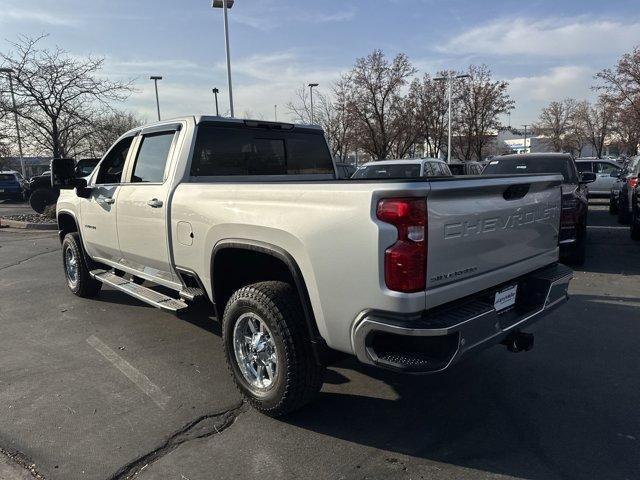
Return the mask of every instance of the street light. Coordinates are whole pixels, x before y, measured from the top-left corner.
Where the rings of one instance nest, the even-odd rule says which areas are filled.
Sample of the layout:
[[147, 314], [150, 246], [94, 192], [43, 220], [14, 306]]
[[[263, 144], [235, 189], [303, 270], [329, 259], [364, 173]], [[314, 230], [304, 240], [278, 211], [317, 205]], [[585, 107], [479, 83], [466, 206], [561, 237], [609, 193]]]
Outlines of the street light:
[[226, 58], [227, 65], [228, 87], [229, 93], [230, 115], [233, 119], [234, 115], [234, 110], [232, 88], [231, 68], [230, 53], [229, 38], [228, 15], [228, 9], [232, 8], [235, 0], [212, 0], [212, 8], [223, 8], [225, 42]]
[[219, 90], [216, 86], [216, 88], [213, 88], [212, 91], [215, 97], [216, 116], [219, 116], [218, 97]]
[[154, 81], [155, 87], [156, 102], [157, 106], [157, 111], [158, 121], [162, 120], [161, 119], [159, 103], [158, 89], [157, 82], [158, 80], [162, 80], [163, 76], [150, 76], [150, 79]]
[[278, 104], [274, 105], [274, 116], [276, 123], [277, 121], [277, 111], [278, 105], [276, 105]]
[[314, 115], [313, 96], [313, 89], [314, 87], [318, 87], [320, 85], [317, 83], [309, 83], [308, 86], [310, 90], [310, 94], [311, 112], [311, 124], [315, 123], [314, 122]]
[[8, 74], [10, 90], [13, 106], [14, 115], [16, 130], [18, 145], [21, 171], [23, 178], [26, 178], [26, 171], [25, 167], [20, 134], [18, 117], [13, 86], [12, 75], [14, 72], [14, 70], [10, 68], [0, 68], [0, 73], [4, 73]]
[[531, 125], [527, 124], [523, 124], [524, 130], [524, 153], [528, 153], [527, 150], [527, 128]]
[[462, 75], [454, 75], [450, 73], [445, 77], [438, 77], [433, 79], [436, 81], [447, 81], [448, 85], [448, 139], [447, 162], [448, 164], [451, 163], [451, 156], [452, 134], [452, 85], [454, 80], [457, 79], [470, 78], [470, 75], [466, 74]]

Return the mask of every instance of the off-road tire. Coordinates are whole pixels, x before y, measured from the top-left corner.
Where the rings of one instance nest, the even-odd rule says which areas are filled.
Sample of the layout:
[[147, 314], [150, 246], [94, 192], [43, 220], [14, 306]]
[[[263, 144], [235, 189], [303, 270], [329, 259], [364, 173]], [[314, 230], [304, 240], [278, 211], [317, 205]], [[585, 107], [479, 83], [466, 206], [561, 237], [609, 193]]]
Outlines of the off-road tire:
[[630, 225], [630, 235], [631, 239], [638, 241], [640, 241], [640, 212], [633, 212], [635, 213], [632, 217]]
[[580, 266], [584, 265], [586, 259], [587, 229], [585, 224], [580, 229], [575, 243], [567, 254], [560, 260], [564, 263], [571, 266]]
[[[63, 261], [63, 266], [68, 288], [77, 296], [86, 298], [96, 296], [101, 289], [102, 283], [92, 278], [90, 275], [83, 252], [81, 242], [78, 233], [74, 232], [66, 235], [62, 243]], [[77, 260], [77, 281], [72, 282], [68, 273], [66, 261], [68, 248], [70, 249]]]
[[44, 213], [46, 207], [55, 203], [57, 199], [58, 195], [53, 191], [48, 189], [43, 188], [39, 188], [32, 192], [29, 198], [29, 203], [31, 207], [35, 212], [40, 214]]
[[[236, 385], [248, 403], [260, 412], [273, 417], [278, 417], [299, 409], [314, 398], [323, 384], [325, 367], [317, 362], [313, 351], [300, 300], [294, 287], [287, 283], [278, 281], [267, 281], [250, 285], [237, 290], [227, 303], [222, 320], [222, 337], [227, 364]], [[259, 391], [252, 387], [243, 375], [236, 359], [233, 341], [234, 328], [241, 315], [251, 313], [257, 315], [267, 326], [275, 343], [278, 362], [278, 374], [274, 383], [268, 391]]]
[[625, 201], [620, 200], [619, 202], [617, 216], [618, 223], [624, 225], [628, 225], [631, 219], [631, 213], [629, 210], [628, 206]]

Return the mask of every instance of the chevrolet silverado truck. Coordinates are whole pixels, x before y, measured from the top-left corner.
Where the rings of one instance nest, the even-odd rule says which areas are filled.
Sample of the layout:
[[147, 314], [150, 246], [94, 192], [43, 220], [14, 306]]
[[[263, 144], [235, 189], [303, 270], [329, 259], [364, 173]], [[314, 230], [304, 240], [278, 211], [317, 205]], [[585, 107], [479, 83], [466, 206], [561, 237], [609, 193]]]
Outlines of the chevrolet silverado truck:
[[262, 412], [276, 417], [305, 405], [322, 387], [324, 368], [337, 351], [356, 356], [363, 363], [405, 372], [425, 373], [440, 372], [486, 346], [503, 343], [513, 352], [532, 348], [533, 336], [521, 330], [566, 300], [572, 270], [557, 263], [562, 178], [558, 175], [359, 179], [339, 180], [322, 130], [318, 127], [194, 115], [130, 130], [112, 146], [89, 177], [76, 179], [72, 160], [57, 159], [52, 162], [52, 184], [62, 190], [56, 206], [66, 282], [72, 293], [85, 298], [97, 295], [104, 284], [164, 310], [178, 313], [196, 301], [210, 303], [222, 326], [222, 342], [230, 372], [247, 401]]

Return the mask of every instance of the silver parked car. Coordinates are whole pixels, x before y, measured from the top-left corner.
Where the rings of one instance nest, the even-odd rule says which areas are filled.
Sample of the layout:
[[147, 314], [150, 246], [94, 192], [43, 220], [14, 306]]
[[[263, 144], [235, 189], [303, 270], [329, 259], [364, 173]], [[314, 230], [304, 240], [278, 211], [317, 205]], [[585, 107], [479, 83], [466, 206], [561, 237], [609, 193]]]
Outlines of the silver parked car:
[[353, 179], [364, 178], [392, 178], [396, 179], [401, 178], [438, 177], [448, 177], [453, 176], [446, 162], [433, 158], [422, 158], [416, 159], [382, 160], [369, 162], [361, 165], [352, 177]]
[[576, 167], [580, 173], [591, 172], [596, 175], [596, 180], [592, 183], [588, 185], [588, 194], [593, 197], [599, 196], [606, 197], [610, 195], [611, 190], [619, 175], [621, 168], [619, 164], [612, 160], [607, 159], [591, 158], [584, 158], [576, 159]]

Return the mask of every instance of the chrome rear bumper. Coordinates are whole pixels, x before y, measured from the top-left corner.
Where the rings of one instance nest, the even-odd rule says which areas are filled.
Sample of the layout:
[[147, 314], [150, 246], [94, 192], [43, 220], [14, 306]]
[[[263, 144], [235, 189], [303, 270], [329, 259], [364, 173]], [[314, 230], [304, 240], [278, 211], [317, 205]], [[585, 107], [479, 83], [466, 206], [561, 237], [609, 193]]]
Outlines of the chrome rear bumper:
[[[442, 371], [472, 352], [499, 343], [510, 334], [538, 320], [544, 315], [568, 299], [568, 287], [573, 275], [572, 269], [560, 264], [555, 264], [500, 285], [436, 308], [410, 316], [405, 316], [373, 310], [363, 312], [354, 324], [352, 331], [352, 342], [357, 358], [364, 363], [407, 372], [428, 373]], [[516, 304], [503, 311], [495, 311], [493, 300], [497, 291], [518, 284]]]

